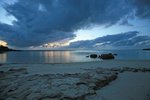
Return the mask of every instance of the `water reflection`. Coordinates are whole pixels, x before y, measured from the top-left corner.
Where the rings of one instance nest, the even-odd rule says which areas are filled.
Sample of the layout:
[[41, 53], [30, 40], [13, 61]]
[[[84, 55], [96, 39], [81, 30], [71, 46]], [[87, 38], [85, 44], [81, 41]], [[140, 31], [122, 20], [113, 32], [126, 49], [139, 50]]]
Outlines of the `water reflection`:
[[84, 55], [76, 53], [72, 51], [13, 51], [11, 52], [6, 52], [5, 54], [1, 54], [0, 57], [0, 63], [62, 63], [77, 62], [81, 62], [91, 60], [89, 59], [87, 60]]
[[7, 59], [7, 55], [4, 51], [3, 53], [0, 53], [0, 61], [1, 63], [5, 63]]
[[44, 52], [45, 63], [57, 63], [70, 62], [71, 58], [70, 60], [71, 56], [71, 52], [69, 51], [62, 51], [64, 52], [60, 51], [54, 51], [56, 52], [52, 51], [48, 51]]
[[97, 61], [95, 60], [100, 61], [100, 59], [94, 59], [86, 58], [87, 55], [94, 53], [98, 54], [107, 53], [116, 53], [119, 55], [117, 56], [116, 56], [115, 60], [119, 59], [126, 60], [150, 60], [150, 53], [149, 51], [135, 50], [126, 50], [110, 51], [98, 50], [96, 51], [15, 51], [0, 53], [0, 63], [65, 63], [76, 62], [80, 62]]

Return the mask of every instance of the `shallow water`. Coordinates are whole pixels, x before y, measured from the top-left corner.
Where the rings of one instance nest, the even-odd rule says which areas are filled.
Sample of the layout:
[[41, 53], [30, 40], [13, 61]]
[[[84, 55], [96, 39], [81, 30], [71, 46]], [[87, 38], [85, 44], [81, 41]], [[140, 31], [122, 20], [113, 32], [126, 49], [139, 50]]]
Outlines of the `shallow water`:
[[114, 60], [150, 60], [150, 51], [138, 50], [77, 50], [75, 51], [14, 51], [2, 53], [0, 55], [0, 63], [63, 63], [80, 62], [98, 61], [100, 61], [100, 59], [92, 59], [85, 57], [88, 55], [95, 53], [95, 54], [110, 53], [116, 53], [118, 54], [115, 58]]

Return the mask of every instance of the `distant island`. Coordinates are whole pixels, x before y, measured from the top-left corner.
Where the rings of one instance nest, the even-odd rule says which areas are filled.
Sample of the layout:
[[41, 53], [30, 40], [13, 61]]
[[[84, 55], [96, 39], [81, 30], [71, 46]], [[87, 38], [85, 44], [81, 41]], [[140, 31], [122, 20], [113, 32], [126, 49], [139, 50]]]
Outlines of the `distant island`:
[[142, 49], [145, 50], [150, 50], [150, 48], [144, 48], [146, 49]]
[[17, 51], [12, 49], [11, 49], [5, 46], [0, 45], [0, 52], [11, 51]]

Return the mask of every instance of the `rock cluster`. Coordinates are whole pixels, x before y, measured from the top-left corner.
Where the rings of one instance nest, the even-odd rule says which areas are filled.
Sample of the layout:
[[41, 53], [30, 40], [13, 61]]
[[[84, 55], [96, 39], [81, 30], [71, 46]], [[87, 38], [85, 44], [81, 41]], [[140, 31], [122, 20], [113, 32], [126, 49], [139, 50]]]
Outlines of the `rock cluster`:
[[100, 57], [102, 59], [114, 59], [115, 58], [113, 54], [111, 53], [107, 54], [101, 54]]
[[99, 56], [96, 54], [92, 54], [91, 53], [90, 58], [97, 58]]
[[114, 57], [118, 55], [116, 54], [109, 53], [107, 54], [103, 54], [99, 55], [95, 54], [91, 54], [91, 55], [85, 57], [95, 58], [94, 59], [96, 58], [105, 59], [103, 60], [108, 59], [113, 59], [116, 58]]

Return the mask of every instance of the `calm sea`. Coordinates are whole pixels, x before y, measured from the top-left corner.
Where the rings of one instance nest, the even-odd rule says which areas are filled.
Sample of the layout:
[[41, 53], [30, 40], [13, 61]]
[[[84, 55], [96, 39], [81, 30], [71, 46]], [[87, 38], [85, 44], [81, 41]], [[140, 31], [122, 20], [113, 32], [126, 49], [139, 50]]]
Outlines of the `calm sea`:
[[75, 51], [14, 51], [2, 53], [0, 53], [0, 63], [63, 63], [80, 62], [98, 61], [102, 61], [101, 60], [97, 58], [98, 59], [91, 59], [86, 57], [86, 56], [94, 53], [98, 54], [107, 53], [114, 53], [118, 54], [115, 58], [114, 60], [150, 60], [150, 51], [138, 50], [77, 50]]

